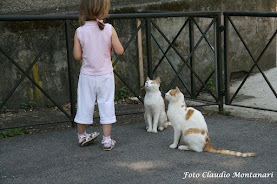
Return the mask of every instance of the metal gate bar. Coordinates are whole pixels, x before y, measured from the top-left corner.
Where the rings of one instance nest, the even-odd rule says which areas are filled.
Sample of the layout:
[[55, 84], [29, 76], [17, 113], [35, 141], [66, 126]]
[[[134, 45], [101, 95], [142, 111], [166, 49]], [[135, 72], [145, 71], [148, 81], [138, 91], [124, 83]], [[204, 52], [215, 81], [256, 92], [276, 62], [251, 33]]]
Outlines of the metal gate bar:
[[[156, 70], [156, 67], [153, 72], [152, 67], [152, 61], [151, 38], [153, 38], [157, 44], [158, 43], [151, 31], [151, 24], [159, 31], [171, 46], [166, 49], [173, 48], [176, 52], [181, 58], [184, 63], [182, 67], [178, 71], [174, 68], [172, 63], [166, 54], [169, 51], [164, 51], [160, 45], [159, 47], [163, 53], [163, 58], [167, 58], [168, 62], [170, 63], [176, 74], [173, 81], [174, 82], [177, 77], [181, 80], [180, 73], [185, 65], [191, 70], [191, 77], [195, 76], [202, 84], [201, 90], [205, 87], [211, 94], [211, 91], [206, 87], [206, 82], [212, 76], [214, 72], [211, 74], [205, 82], [205, 83], [201, 81], [199, 76], [195, 72], [193, 69], [193, 59], [192, 55], [200, 43], [203, 38], [206, 40], [212, 50], [214, 50], [212, 45], [207, 38], [206, 35], [212, 24], [217, 21], [220, 15], [220, 11], [209, 11], [203, 12], [197, 11], [195, 12], [175, 12], [153, 13], [118, 14], [110, 15], [107, 17], [110, 19], [135, 19], [140, 18], [144, 19], [143, 23], [139, 26], [134, 34], [133, 34], [124, 47], [125, 50], [127, 50], [132, 41], [135, 40], [138, 31], [144, 26], [145, 26], [147, 54], [148, 72], [148, 77], [153, 77], [153, 74]], [[13, 89], [8, 96], [12, 95], [16, 89], [24, 79], [26, 77], [61, 111], [68, 117], [69, 121], [73, 122], [73, 117], [76, 112], [75, 106], [76, 102], [76, 97], [74, 84], [72, 60], [72, 51], [69, 49], [72, 47], [71, 42], [70, 25], [76, 29], [76, 27], [72, 24], [72, 20], [76, 21], [78, 19], [78, 15], [0, 15], [0, 21], [62, 21], [62, 23], [48, 41], [52, 40], [52, 39], [63, 26], [65, 26], [66, 46], [67, 51], [68, 73], [70, 93], [71, 111], [71, 116], [46, 93], [28, 74], [33, 66], [38, 60], [38, 59], [43, 51], [42, 49], [35, 59], [25, 72], [1, 47], [0, 50], [9, 60], [12, 64], [16, 66], [20, 72], [24, 74], [24, 75]], [[173, 45], [174, 41], [170, 42], [164, 34], [160, 30], [157, 25], [154, 25], [151, 19], [156, 18], [165, 18], [167, 17], [188, 17], [188, 18], [184, 26], [186, 25], [188, 20], [190, 24], [190, 35], [194, 35], [192, 23], [194, 23], [198, 28], [202, 35], [200, 39], [195, 46], [190, 40], [191, 47], [190, 50], [190, 55], [185, 60]], [[199, 25], [194, 19], [195, 17], [208, 18], [212, 18], [213, 20], [204, 33]], [[114, 71], [117, 76], [129, 90], [143, 102], [132, 88], [128, 84], [124, 78], [120, 76], [118, 72]], [[116, 59], [113, 65], [114, 67], [120, 59], [120, 56], [116, 58]], [[6, 103], [9, 97], [5, 99], [5, 103], [0, 103], [1, 107]], [[219, 100], [212, 93], [212, 95], [216, 100], [218, 105]], [[53, 123], [48, 123], [46, 124], [38, 124], [40, 125], [55, 124]], [[190, 64], [187, 64], [188, 60], [191, 60]], [[217, 58], [217, 61], [220, 62], [220, 58]], [[46, 45], [42, 47], [45, 47], [49, 44], [44, 44]], [[28, 126], [35, 126], [33, 125], [25, 125]], [[190, 96], [194, 96], [194, 93]], [[68, 122], [67, 120], [62, 122]], [[61, 123], [60, 121], [55, 123]], [[216, 30], [216, 31], [218, 35], [218, 31]], [[177, 40], [178, 35], [176, 35]], [[193, 91], [193, 88], [190, 89]]]
[[63, 110], [64, 109], [59, 106], [61, 105], [58, 105], [44, 90], [40, 87], [41, 86], [37, 84], [36, 81], [29, 76], [24, 69], [23, 69], [11, 58], [10, 58], [6, 52], [0, 48], [0, 50], [9, 60], [11, 62], [17, 67], [15, 68], [19, 68], [17, 69], [22, 73], [37, 87], [46, 97], [60, 109], [69, 119], [73, 119], [72, 118], [70, 115], [69, 116], [67, 112]]
[[[260, 110], [263, 110], [277, 112], [277, 110], [269, 109], [265, 108], [251, 107], [242, 105], [232, 104], [233, 101], [242, 87], [245, 83], [256, 66], [258, 68], [259, 72], [260, 72], [275, 96], [277, 99], [277, 94], [267, 77], [258, 64], [264, 54], [276, 36], [277, 32], [277, 28], [266, 45], [263, 49], [259, 55], [256, 60], [241, 35], [231, 18], [233, 16], [237, 16], [258, 17], [277, 17], [277, 13], [273, 12], [264, 13], [260, 12], [224, 12], [224, 25], [225, 29], [224, 34], [224, 57], [225, 79], [225, 92], [226, 90], [225, 102], [227, 105], [231, 105], [240, 107], [249, 108]], [[229, 22], [234, 29], [240, 40], [244, 46], [251, 58], [254, 63], [246, 75], [236, 91], [232, 97], [230, 95], [230, 80], [229, 57], [228, 52], [229, 54]]]
[[[47, 42], [47, 43], [43, 45], [42, 49], [40, 50], [38, 54], [35, 58], [34, 60], [26, 70], [26, 73], [29, 73], [33, 67], [37, 62], [39, 58], [42, 54], [44, 50], [44, 48], [48, 46], [48, 44], [52, 41], [54, 37], [60, 30], [63, 26], [64, 26], [65, 22], [62, 22], [60, 25], [50, 37], [50, 38]], [[12, 95], [20, 84], [24, 81], [25, 77], [25, 75], [23, 75], [16, 83], [16, 84], [4, 99], [2, 103], [1, 105], [0, 103], [0, 109], [1, 109]], [[3, 50], [2, 48], [1, 50]]]
[[175, 73], [178, 77], [185, 88], [190, 95], [191, 96], [192, 96], [191, 92], [188, 88], [188, 87], [182, 78], [178, 73], [176, 68], [175, 67], [172, 62], [167, 55], [167, 53], [173, 45], [174, 43], [177, 39], [189, 21], [189, 19], [187, 19], [177, 34], [174, 38], [172, 42], [171, 42], [165, 52], [161, 45], [153, 34], [152, 32], [151, 35], [155, 42], [156, 43], [163, 54], [163, 56], [159, 61], [155, 68], [154, 69], [152, 73], [154, 74], [161, 63], [163, 60], [165, 56], [167, 60]]
[[[187, 63], [188, 61], [192, 56], [194, 52], [197, 48], [201, 42], [205, 35], [209, 30], [214, 23], [215, 19], [213, 19], [207, 28], [204, 33], [200, 38], [196, 44], [193, 48], [191, 52], [187, 58], [185, 59], [176, 48], [176, 47], [171, 44], [170, 47], [172, 47], [177, 54], [181, 59], [183, 62], [183, 64], [181, 65], [174, 78], [173, 78], [165, 91], [168, 91], [174, 82], [177, 78], [179, 74], [180, 74], [184, 67], [185, 66], [187, 66], [194, 75], [199, 81], [214, 98], [217, 102], [218, 99], [217, 98], [212, 92], [200, 78], [190, 65]], [[154, 22], [151, 23], [154, 25], [154, 26], [160, 33], [169, 44], [170, 44], [170, 41], [168, 39], [162, 32]], [[163, 59], [164, 57], [166, 55], [163, 55]]]

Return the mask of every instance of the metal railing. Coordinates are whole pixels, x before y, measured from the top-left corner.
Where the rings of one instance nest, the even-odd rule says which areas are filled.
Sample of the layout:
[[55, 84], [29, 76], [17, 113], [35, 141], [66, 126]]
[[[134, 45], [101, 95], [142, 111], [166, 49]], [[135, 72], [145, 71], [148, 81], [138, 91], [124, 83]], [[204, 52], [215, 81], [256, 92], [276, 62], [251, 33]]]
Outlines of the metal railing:
[[[253, 53], [254, 52], [251, 52], [245, 40], [239, 31], [232, 18], [233, 17], [266, 17], [268, 18], [273, 17], [277, 17], [277, 13], [273, 12], [269, 12], [265, 13], [261, 12], [224, 12], [224, 25], [225, 29], [224, 34], [224, 49], [225, 83], [225, 92], [226, 90], [225, 102], [227, 105], [231, 105], [240, 107], [249, 108], [260, 110], [263, 110], [277, 112], [277, 110], [272, 109], [268, 108], [253, 107], [244, 105], [234, 104], [233, 101], [237, 96], [242, 87], [244, 86], [246, 81], [249, 77], [253, 71], [255, 67], [258, 69], [259, 73], [261, 73], [264, 79], [273, 93], [277, 101], [277, 94], [275, 90], [267, 77], [264, 72], [259, 65], [259, 61], [260, 62], [262, 57], [265, 53], [270, 45], [276, 37], [277, 31], [277, 27], [276, 29], [263, 49], [256, 59]], [[237, 89], [233, 95], [230, 94], [230, 64], [229, 47], [231, 40], [230, 42], [229, 35], [229, 27], [232, 27], [239, 38], [250, 57], [253, 62], [253, 64], [249, 71], [247, 73]]]
[[[222, 84], [222, 77], [218, 74], [222, 72], [221, 67], [221, 38], [220, 34], [221, 34], [220, 22], [221, 20], [220, 11], [214, 11], [210, 12], [202, 12], [199, 14], [196, 12], [189, 12], [181, 13], [179, 14], [186, 17], [182, 26], [175, 36], [171, 42], [159, 27], [152, 19], [148, 18], [146, 20], [147, 33], [146, 34], [148, 53], [148, 76], [153, 77], [153, 75], [157, 70], [165, 58], [176, 75], [171, 79], [169, 84], [163, 92], [163, 94], [167, 92], [170, 88], [174, 87], [173, 84], [176, 80], [178, 78], [188, 94], [190, 98], [196, 99], [199, 95], [204, 89], [212, 96], [215, 102], [210, 102], [209, 106], [213, 103], [220, 106], [219, 107], [220, 112], [223, 108], [222, 92], [221, 88]], [[202, 80], [199, 74], [195, 70], [195, 62], [193, 56], [199, 45], [203, 40], [205, 40], [214, 54], [214, 58], [215, 66], [219, 67], [215, 70], [211, 71], [206, 80]], [[187, 57], [184, 57], [178, 50], [174, 44], [182, 32], [188, 25], [189, 29], [189, 53]], [[150, 37], [151, 37], [159, 48], [162, 53], [162, 57], [159, 60], [157, 64], [152, 71], [153, 65], [151, 53], [151, 45], [152, 45]], [[172, 61], [167, 55], [170, 49], [173, 49], [176, 54], [182, 60], [182, 65], [177, 69], [174, 65]], [[166, 49], [163, 48], [153, 33], [148, 30], [151, 30], [151, 26], [158, 31], [169, 45]], [[219, 76], [217, 79], [217, 89], [216, 93], [211, 90], [207, 85], [208, 82], [215, 73]], [[191, 84], [190, 89], [180, 74], [186, 66], [191, 73], [190, 78]], [[210, 18], [211, 20], [204, 32], [194, 17]], [[215, 39], [215, 46], [213, 46], [211, 42], [206, 35], [207, 33], [214, 24], [214, 28]], [[194, 40], [195, 34], [194, 25], [198, 29], [201, 35], [199, 39], [195, 44]], [[198, 91], [196, 89], [195, 82], [194, 78], [196, 78], [202, 85]]]
[[[223, 106], [222, 101], [222, 96], [214, 94], [210, 90], [206, 85], [208, 79], [204, 81], [202, 81], [197, 73], [193, 69], [192, 65], [193, 60], [192, 56], [201, 41], [205, 39], [216, 54], [216, 61], [219, 70], [221, 63], [220, 58], [220, 33], [219, 29], [220, 17], [220, 11], [211, 11], [207, 12], [176, 12], [154, 13], [115, 14], [109, 15], [108, 19], [142, 19], [142, 23], [132, 35], [126, 44], [123, 45], [126, 53], [126, 51], [131, 43], [137, 36], [138, 31], [144, 26], [145, 27], [147, 54], [148, 77], [152, 78], [164, 57], [169, 62], [176, 75], [172, 80], [171, 84], [178, 78], [180, 79], [188, 91], [191, 97], [195, 97], [194, 84], [191, 84], [191, 89], [187, 88], [185, 83], [179, 74], [186, 65], [191, 71], [191, 77], [196, 77], [202, 84], [200, 91], [205, 88], [213, 96], [216, 101], [215, 105], [218, 104], [221, 110]], [[69, 32], [69, 26], [75, 26], [70, 22], [78, 20], [78, 15], [22, 15], [18, 16], [14, 15], [0, 15], [0, 21], [61, 21], [60, 25], [50, 37], [47, 42], [42, 48], [35, 58], [35, 59], [26, 70], [22, 69], [17, 63], [17, 62], [10, 57], [4, 49], [0, 47], [0, 51], [23, 75], [3, 100], [0, 105], [0, 109], [2, 108], [25, 78], [26, 77], [62, 112], [66, 115], [69, 121], [73, 123], [73, 118], [76, 112], [75, 106], [76, 104], [76, 98], [74, 80], [72, 73], [72, 52], [70, 49], [72, 46], [70, 40], [73, 35]], [[67, 50], [68, 72], [69, 85], [71, 108], [71, 114], [68, 114], [45, 90], [41, 88], [39, 84], [28, 75], [32, 68], [37, 62], [44, 50], [55, 36], [65, 26], [66, 44]], [[181, 29], [174, 39], [171, 43], [169, 40], [152, 20], [152, 19], [165, 18], [168, 17], [187, 17], [183, 26], [182, 30], [188, 23], [190, 28], [190, 36], [193, 36], [193, 24], [195, 24], [200, 31], [202, 35], [198, 42], [195, 45], [190, 38], [190, 54], [186, 59], [181, 55], [174, 46], [173, 43], [177, 38], [181, 31]], [[151, 39], [152, 37], [163, 53], [163, 57], [153, 71], [152, 66], [152, 62]], [[173, 65], [167, 55], [169, 48], [173, 48], [183, 61], [183, 64], [178, 71]], [[160, 32], [170, 45], [165, 52], [151, 31], [151, 25]], [[209, 29], [214, 24], [216, 24], [216, 50], [211, 44], [205, 35]], [[212, 20], [207, 29], [203, 32], [201, 28], [195, 19], [195, 17], [207, 17], [212, 19]], [[144, 102], [137, 93], [135, 89], [132, 89], [131, 85], [117, 71], [113, 71], [116, 75], [133, 94], [141, 101]], [[118, 56], [112, 65], [115, 67], [121, 56]], [[218, 80], [218, 87], [222, 86], [220, 80]], [[214, 70], [209, 77], [215, 73]], [[187, 64], [189, 60], [191, 64]], [[167, 89], [172, 86], [170, 84]], [[219, 91], [218, 94], [222, 94]]]
[[[71, 53], [69, 50], [69, 44], [70, 46], [69, 39], [70, 37], [68, 29], [69, 25], [69, 21], [67, 20], [63, 20], [58, 27], [43, 46], [41, 48], [39, 52], [35, 57], [35, 58], [25, 71], [14, 59], [12, 59], [9, 55], [4, 49], [0, 47], [0, 51], [18, 70], [23, 74], [21, 77], [7, 95], [3, 99], [2, 103], [0, 105], [0, 109], [2, 108], [14, 93], [16, 90], [24, 80], [26, 77], [55, 105], [69, 120], [60, 122], [59, 123], [69, 122], [68, 121], [72, 122], [73, 120], [72, 116], [75, 112], [75, 98], [73, 81], [72, 72], [71, 73], [72, 68], [71, 57]], [[68, 69], [69, 81], [70, 89], [71, 105], [71, 115], [66, 112], [61, 106], [32, 78], [29, 74], [33, 67], [38, 61], [41, 56], [50, 43], [54, 38], [61, 30], [64, 26], [65, 28], [66, 42], [67, 47]], [[66, 18], [64, 17], [59, 17], [49, 16], [51, 17], [43, 16], [6, 16], [2, 15], [4, 16], [0, 16], [0, 21], [18, 21], [18, 20], [22, 21], [49, 20], [58, 20]], [[31, 125], [27, 125], [25, 126], [29, 126]]]
[[[226, 104], [231, 104], [237, 93], [245, 81], [241, 85], [234, 96], [230, 99], [229, 89], [228, 66], [229, 59], [228, 52], [228, 22], [231, 22], [232, 26], [235, 28], [230, 16], [257, 16], [276, 17], [276, 13], [269, 13], [265, 14], [257, 13], [252, 13], [224, 12], [224, 26], [221, 25], [221, 11], [202, 11], [200, 12], [165, 12], [143, 13], [121, 14], [112, 14], [108, 16], [108, 19], [116, 20], [121, 19], [141, 19], [141, 23], [129, 39], [123, 46], [126, 52], [133, 40], [135, 40], [139, 31], [143, 28], [145, 29], [145, 35], [147, 66], [147, 74], [151, 79], [165, 59], [174, 72], [174, 76], [163, 92], [164, 93], [168, 91], [178, 78], [191, 99], [197, 99], [201, 91], [205, 90], [211, 95], [214, 101], [206, 101], [208, 105], [218, 105], [219, 111], [223, 111], [224, 86], [223, 81], [225, 82]], [[78, 15], [22, 15], [18, 16], [14, 15], [0, 15], [0, 21], [61, 21], [60, 25], [49, 38], [28, 68], [25, 71], [4, 49], [0, 47], [0, 51], [23, 75], [3, 100], [0, 105], [0, 109], [2, 108], [25, 78], [27, 78], [68, 118], [67, 122], [71, 122], [74, 126], [73, 118], [76, 112], [76, 94], [75, 90], [72, 64], [73, 60], [72, 55], [72, 45], [71, 41], [73, 36], [68, 29], [72, 26], [76, 29], [72, 22], [78, 20]], [[69, 114], [43, 89], [40, 86], [29, 74], [32, 68], [38, 61], [44, 50], [63, 27], [65, 28], [65, 33], [67, 52], [68, 74], [71, 109], [71, 114]], [[205, 80], [202, 79], [195, 69], [194, 55], [199, 45], [203, 40], [207, 43], [214, 56], [215, 69], [210, 72]], [[171, 42], [154, 20], [169, 17], [179, 17], [184, 18], [182, 26]], [[186, 57], [180, 53], [174, 44], [186, 26], [189, 30], [189, 53]], [[115, 74], [128, 89], [143, 103], [136, 89], [132, 89], [131, 81], [123, 78], [120, 73], [114, 70]], [[152, 48], [154, 42], [163, 55], [154, 67]], [[175, 54], [181, 59], [181, 65], [177, 68], [168, 55], [169, 50], [173, 50]], [[195, 18], [207, 18], [211, 20], [206, 29], [202, 28]], [[221, 43], [221, 32], [224, 31], [224, 74], [225, 80], [221, 74], [223, 73]], [[186, 67], [190, 72], [190, 87], [180, 74]], [[216, 77], [216, 90], [212, 91], [207, 85], [208, 81], [215, 75]], [[266, 47], [261, 54], [258, 59], [254, 59], [249, 50], [248, 50], [254, 62], [254, 64], [246, 78], [251, 74], [252, 68], [256, 66], [260, 69], [258, 63], [260, 59], [270, 43]], [[160, 34], [164, 40], [168, 43], [168, 47], [164, 48], [157, 37], [153, 33], [154, 30]], [[214, 46], [211, 40], [207, 37], [207, 33], [214, 25]], [[194, 41], [196, 27], [201, 34], [197, 42]], [[118, 63], [122, 56], [117, 56], [113, 64], [114, 68]], [[194, 80], [197, 79], [201, 86], [197, 91]], [[276, 97], [276, 92], [263, 74], [270, 87]], [[269, 42], [271, 42], [277, 34], [275, 32]], [[242, 38], [241, 39], [247, 49], [247, 47]], [[122, 115], [126, 115], [124, 112]], [[260, 70], [262, 74], [264, 73]]]

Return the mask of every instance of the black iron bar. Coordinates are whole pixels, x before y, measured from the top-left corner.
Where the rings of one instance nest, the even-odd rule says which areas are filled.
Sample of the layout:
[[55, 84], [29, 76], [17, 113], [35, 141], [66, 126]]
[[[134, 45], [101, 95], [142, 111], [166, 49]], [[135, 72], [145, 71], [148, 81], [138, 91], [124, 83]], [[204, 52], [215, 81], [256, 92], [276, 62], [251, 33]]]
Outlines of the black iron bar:
[[[217, 10], [213, 11], [198, 11], [178, 12], [171, 12], [151, 13], [136, 13], [116, 14], [109, 14], [106, 18], [113, 19], [127, 19], [148, 18], [156, 18], [177, 17], [207, 17], [211, 18], [221, 13], [221, 11]], [[72, 15], [0, 15], [0, 21], [44, 21], [63, 20], [78, 20], [79, 15], [78, 17], [77, 13]]]
[[166, 55], [177, 39], [182, 32], [183, 30], [186, 26], [189, 21], [189, 19], [186, 19], [185, 23], [183, 25], [172, 41], [173, 42], [169, 43], [169, 45], [165, 52], [164, 52], [162, 57], [159, 61], [155, 68], [154, 68], [153, 72], [154, 74], [160, 64], [163, 60]]
[[197, 11], [179, 12], [165, 12], [147, 13], [141, 13], [123, 14], [111, 14], [107, 17], [113, 19], [129, 19], [146, 18], [158, 18], [177, 17], [207, 17], [211, 18], [215, 16], [216, 15], [218, 15], [222, 12], [218, 10], [215, 11]]
[[223, 98], [222, 77], [222, 70], [221, 53], [221, 32], [220, 28], [221, 22], [221, 17], [219, 14], [216, 18], [216, 57], [217, 75], [217, 92], [219, 108], [219, 112], [222, 112], [223, 110]]
[[71, 120], [72, 120], [72, 117], [59, 105], [41, 88], [40, 85], [37, 84], [36, 81], [29, 76], [17, 63], [18, 62], [15, 62], [11, 57], [10, 58], [6, 52], [5, 54], [5, 52], [0, 46], [0, 50], [18, 69], [22, 73], [37, 87], [51, 102], [56, 106]]
[[[203, 31], [195, 19], [193, 17], [190, 19], [194, 22], [201, 34], [203, 34]], [[209, 46], [212, 50], [213, 51], [215, 51], [215, 48], [214, 47], [206, 36], [205, 34], [204, 40], [205, 39]]]
[[[71, 111], [71, 116], [74, 117], [75, 117], [76, 113], [76, 93], [74, 85], [74, 77], [73, 73], [74, 73], [72, 61], [72, 55], [73, 57], [72, 49], [71, 45], [72, 46], [70, 41], [71, 37], [69, 29], [70, 29], [70, 20], [66, 20], [65, 22], [66, 22], [65, 28], [66, 42], [67, 54], [68, 70], [69, 88], [70, 93]], [[74, 121], [72, 121], [72, 125], [74, 128]]]
[[[194, 33], [195, 35], [194, 29], [193, 20], [192, 22], [193, 17], [190, 17], [189, 20], [189, 52], [191, 53], [195, 43], [194, 42], [195, 38], [194, 40]], [[191, 96], [194, 100], [196, 97], [195, 93], [196, 89], [195, 84], [195, 79], [192, 71], [190, 71], [190, 75], [191, 89]], [[193, 70], [195, 70], [194, 55], [194, 53], [190, 58], [190, 65]], [[205, 37], [206, 39], [206, 36]]]
[[234, 104], [230, 104], [230, 106], [232, 106], [246, 108], [260, 110], [269, 111], [273, 112], [277, 112], [277, 110], [272, 109], [264, 108], [255, 107], [242, 105]]
[[146, 40], [147, 56], [147, 64], [148, 77], [151, 79], [153, 79], [152, 64], [152, 52], [151, 35], [151, 22], [150, 18], [147, 18], [146, 21]]
[[[146, 20], [144, 19], [139, 26], [139, 28], [138, 26], [135, 32], [131, 37], [126, 44], [125, 46], [124, 44], [124, 51], [125, 53], [128, 48], [130, 44], [134, 39], [136, 36], [137, 38], [137, 34], [141, 28], [145, 23]], [[118, 55], [120, 56], [117, 56], [113, 64], [113, 68], [114, 67], [122, 56], [123, 55]]]
[[[206, 85], [208, 82], [214, 74], [215, 72], [215, 70], [213, 70], [206, 80], [205, 83]], [[199, 90], [197, 94], [196, 93], [196, 97], [200, 95], [201, 92], [204, 88], [204, 86], [202, 85]]]
[[[187, 62], [193, 54], [194, 52], [197, 48], [203, 39], [205, 34], [209, 31], [210, 28], [213, 24], [215, 20], [215, 18], [213, 18], [213, 19], [209, 25], [206, 29], [204, 33], [198, 41], [196, 45], [194, 47], [192, 51], [186, 59], [184, 59], [184, 58], [177, 49], [173, 46], [172, 47], [184, 63], [181, 66], [178, 71], [178, 74], [180, 74], [180, 73], [184, 67], [185, 66], [187, 66], [193, 73], [199, 81], [201, 83], [202, 83], [207, 90], [214, 98], [217, 102], [217, 98], [211, 91], [202, 81], [198, 75], [196, 73], [190, 66]], [[165, 39], [169, 44], [170, 42], [167, 38], [159, 28], [153, 21], [152, 23], [155, 27]], [[176, 74], [175, 76], [170, 83], [166, 91], [170, 90], [169, 89], [172, 85], [175, 80], [176, 80], [177, 76]]]
[[224, 69], [225, 87], [225, 104], [229, 105], [230, 104], [229, 100], [230, 96], [230, 74], [229, 51], [229, 25], [228, 21], [229, 17], [230, 16], [226, 15], [224, 17], [224, 29], [225, 27], [224, 36]]
[[228, 11], [224, 11], [223, 14], [227, 16], [243, 16], [258, 17], [277, 17], [277, 13], [275, 12], [236, 12]]
[[136, 97], [143, 103], [143, 100], [138, 96], [140, 95], [136, 95], [138, 94], [134, 91], [132, 89], [124, 80], [119, 74], [119, 73], [114, 70], [113, 71], [115, 75], [116, 73], [116, 75], [123, 83], [135, 96]]
[[75, 15], [0, 15], [0, 21], [46, 21], [63, 20], [78, 20], [78, 16], [79, 17], [76, 13]]
[[276, 34], [277, 34], [277, 29], [265, 47], [262, 52], [259, 56], [257, 60], [255, 59], [250, 51], [242, 37], [236, 27], [230, 17], [229, 20], [233, 27], [235, 31], [239, 37], [246, 49], [249, 54], [254, 62], [254, 64], [249, 71], [243, 81], [240, 85], [238, 89], [236, 91], [232, 98], [231, 97], [230, 103], [232, 103], [232, 102], [244, 84], [252, 72], [256, 65], [257, 67], [261, 73], [271, 89], [276, 97], [277, 99], [277, 95], [274, 89], [271, 84], [268, 80], [264, 73], [260, 68], [258, 65], [258, 63], [268, 47], [273, 40]]
[[[191, 95], [189, 96], [192, 96], [190, 91], [188, 87], [180, 75], [176, 73], [178, 72], [177, 71], [175, 67], [171, 61], [168, 57], [169, 56], [165, 56], [168, 62], [174, 71], [178, 76], [180, 80], [189, 94]], [[163, 54], [165, 53], [165, 52], [162, 47], [159, 43], [158, 41], [152, 33], [151, 32], [152, 37], [156, 43]]]
[[70, 21], [70, 24], [76, 31], [77, 27], [71, 22], [73, 21]]

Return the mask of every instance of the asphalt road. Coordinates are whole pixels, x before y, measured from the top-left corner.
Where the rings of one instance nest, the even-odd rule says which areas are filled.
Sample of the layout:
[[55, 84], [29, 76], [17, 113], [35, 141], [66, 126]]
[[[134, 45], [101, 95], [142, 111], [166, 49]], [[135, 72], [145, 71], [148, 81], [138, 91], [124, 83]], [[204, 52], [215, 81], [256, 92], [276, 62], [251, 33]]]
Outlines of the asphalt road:
[[[76, 129], [49, 132], [30, 135], [19, 136], [0, 140], [0, 183], [7, 184], [49, 184], [81, 184], [85, 183], [98, 184], [111, 184], [115, 183], [120, 184], [153, 184], [209, 183], [271, 183], [269, 184], [277, 183], [277, 123], [256, 122], [239, 119], [232, 117], [218, 115], [206, 116], [211, 143], [214, 147], [227, 149], [244, 152], [253, 152], [257, 153], [257, 157], [246, 158], [210, 153], [198, 153], [190, 151], [180, 151], [176, 149], [170, 149], [169, 146], [173, 141], [173, 128], [171, 127], [157, 134], [147, 133], [143, 122], [115, 125], [113, 128], [112, 136], [117, 142], [116, 147], [111, 151], [102, 151], [101, 146], [101, 138], [99, 137], [95, 143], [86, 147], [78, 147]], [[267, 175], [270, 177], [264, 178], [244, 178], [248, 175], [254, 177], [258, 173], [263, 173], [263, 176]], [[97, 131], [102, 132], [101, 127], [89, 127], [90, 131]], [[223, 176], [215, 179], [215, 175]]]

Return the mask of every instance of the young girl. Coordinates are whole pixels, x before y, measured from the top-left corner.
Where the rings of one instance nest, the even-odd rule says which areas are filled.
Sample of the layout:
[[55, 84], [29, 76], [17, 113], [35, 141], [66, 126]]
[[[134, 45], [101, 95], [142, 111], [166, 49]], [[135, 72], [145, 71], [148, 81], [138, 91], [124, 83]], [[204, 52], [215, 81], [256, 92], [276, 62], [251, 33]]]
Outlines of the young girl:
[[80, 146], [85, 146], [93, 142], [99, 135], [99, 133], [95, 132], [91, 134], [86, 134], [86, 126], [93, 123], [93, 115], [95, 103], [97, 99], [100, 117], [100, 123], [102, 124], [103, 132], [103, 138], [102, 142], [104, 150], [110, 150], [115, 147], [115, 141], [111, 139], [111, 134], [112, 124], [116, 122], [114, 103], [114, 92], [115, 88], [113, 70], [111, 59], [111, 49], [113, 48], [117, 55], [123, 54], [124, 50], [121, 44], [114, 28], [109, 24], [104, 24], [103, 19], [107, 17], [110, 6], [110, 0], [80, 0], [79, 21], [81, 26], [75, 31], [73, 54], [76, 60], [82, 60], [82, 65], [79, 77], [77, 95], [77, 113], [74, 120], [77, 124], [78, 136]]

